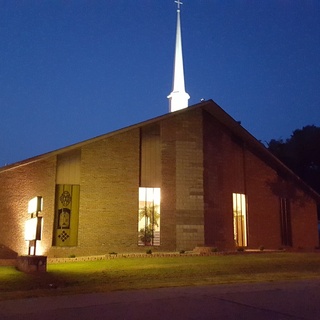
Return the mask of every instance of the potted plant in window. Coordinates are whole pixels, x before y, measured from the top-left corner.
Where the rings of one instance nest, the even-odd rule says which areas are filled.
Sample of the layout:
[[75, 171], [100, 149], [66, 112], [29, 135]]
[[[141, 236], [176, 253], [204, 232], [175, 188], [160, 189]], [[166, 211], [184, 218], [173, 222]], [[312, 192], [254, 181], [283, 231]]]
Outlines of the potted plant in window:
[[159, 222], [160, 214], [158, 208], [158, 206], [152, 205], [147, 206], [147, 205], [139, 209], [139, 220], [144, 222], [145, 227], [140, 229], [139, 232], [139, 238], [141, 242], [145, 245], [153, 245], [154, 233], [156, 227], [159, 227]]
[[139, 234], [139, 239], [145, 244], [143, 245], [149, 246], [147, 245], [152, 245], [152, 241], [154, 237], [153, 230], [149, 227], [147, 225], [147, 227], [140, 229]]

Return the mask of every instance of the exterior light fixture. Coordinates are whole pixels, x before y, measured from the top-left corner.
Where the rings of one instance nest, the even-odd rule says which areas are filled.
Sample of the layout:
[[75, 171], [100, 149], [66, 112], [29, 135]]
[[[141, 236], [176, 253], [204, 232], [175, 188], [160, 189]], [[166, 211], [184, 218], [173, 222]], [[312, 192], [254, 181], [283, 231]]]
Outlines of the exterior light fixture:
[[41, 240], [42, 220], [43, 220], [42, 217], [33, 217], [35, 218], [28, 219], [25, 224], [25, 239], [26, 241]]
[[30, 214], [30, 218], [25, 222], [25, 233], [24, 237], [27, 242], [28, 240], [28, 255], [23, 255], [18, 257], [17, 262], [17, 269], [24, 272], [46, 272], [47, 264], [47, 256], [41, 255], [36, 255], [36, 245], [38, 240], [41, 240], [42, 227], [43, 223], [43, 218], [39, 214], [43, 208], [43, 200], [41, 196], [37, 196], [32, 199], [28, 202], [28, 214]]
[[43, 199], [41, 196], [37, 196], [32, 199], [28, 202], [28, 213], [32, 216], [27, 220], [25, 224], [25, 241], [29, 241], [28, 248], [28, 255], [36, 255], [36, 241], [41, 239], [42, 227], [43, 221], [42, 217], [39, 216], [39, 214], [43, 209]]
[[35, 197], [28, 202], [28, 214], [31, 214], [41, 212], [43, 209], [43, 198], [40, 196], [36, 196], [38, 197]]

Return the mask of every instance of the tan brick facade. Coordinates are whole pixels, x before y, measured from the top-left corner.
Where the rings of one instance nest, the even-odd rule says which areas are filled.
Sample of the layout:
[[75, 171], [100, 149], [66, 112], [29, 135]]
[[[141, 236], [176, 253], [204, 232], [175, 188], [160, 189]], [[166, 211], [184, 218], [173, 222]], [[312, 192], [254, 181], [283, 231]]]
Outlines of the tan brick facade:
[[[223, 250], [235, 250], [233, 218], [232, 193], [245, 194], [247, 203], [247, 232], [249, 248], [257, 248], [262, 245], [266, 248], [276, 249], [282, 246], [281, 235], [279, 197], [269, 185], [279, 178], [279, 172], [283, 169], [290, 177], [291, 173], [275, 160], [234, 121], [229, 119], [212, 101], [201, 106], [189, 108], [154, 120], [109, 134], [45, 155], [0, 170], [0, 243], [20, 254], [26, 254], [26, 243], [24, 239], [24, 223], [27, 218], [27, 202], [35, 196], [40, 195], [44, 198], [44, 218], [43, 237], [39, 244], [42, 253], [52, 257], [61, 257], [106, 254], [110, 252], [145, 252], [148, 247], [138, 245], [138, 196], [140, 183], [141, 127], [155, 125], [159, 128], [159, 165], [161, 193], [161, 238], [160, 246], [152, 247], [152, 251], [191, 250], [198, 246], [211, 246]], [[64, 161], [64, 168], [68, 167], [66, 163], [68, 157], [62, 157], [72, 150], [78, 155], [80, 160], [80, 191], [78, 241], [77, 246], [67, 247], [52, 246], [54, 224], [57, 156]], [[304, 188], [295, 184], [295, 197], [290, 200], [292, 240], [293, 247], [311, 249], [318, 245], [316, 206], [315, 195], [304, 192]], [[60, 171], [59, 181], [64, 171]]]
[[28, 204], [29, 200], [39, 195], [43, 196], [46, 200], [44, 205], [42, 214], [44, 218], [43, 239], [39, 245], [43, 251], [47, 251], [51, 246], [51, 241], [53, 220], [55, 183], [55, 170], [56, 158], [52, 157], [47, 159], [16, 167], [15, 169], [1, 172], [0, 179], [0, 243], [19, 254], [27, 254], [27, 244], [24, 238], [25, 221], [31, 216], [28, 213]]

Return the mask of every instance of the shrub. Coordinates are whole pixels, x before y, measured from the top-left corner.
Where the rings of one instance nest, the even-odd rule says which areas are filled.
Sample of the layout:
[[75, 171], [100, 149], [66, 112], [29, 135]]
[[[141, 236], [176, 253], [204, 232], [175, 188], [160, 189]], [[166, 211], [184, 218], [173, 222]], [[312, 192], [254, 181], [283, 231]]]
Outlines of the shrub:
[[152, 254], [152, 251], [153, 250], [149, 249], [145, 252], [148, 254]]

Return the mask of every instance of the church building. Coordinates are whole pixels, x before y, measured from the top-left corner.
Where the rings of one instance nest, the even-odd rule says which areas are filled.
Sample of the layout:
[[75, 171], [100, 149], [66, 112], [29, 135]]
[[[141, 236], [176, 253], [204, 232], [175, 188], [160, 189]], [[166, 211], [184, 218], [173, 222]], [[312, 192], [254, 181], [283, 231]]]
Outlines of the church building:
[[33, 253], [56, 257], [99, 255], [115, 252], [120, 253], [154, 251], [169, 251], [192, 250], [198, 246], [214, 247], [220, 250], [234, 250], [238, 247], [257, 249], [261, 246], [268, 249], [290, 248], [311, 250], [319, 245], [317, 225], [317, 205], [320, 201], [320, 196], [274, 156], [256, 139], [211, 99], [188, 107], [189, 96], [185, 89], [183, 70], [180, 19], [180, 2], [176, 1], [178, 5], [176, 43], [173, 89], [169, 96], [169, 113], [137, 124], [7, 166], [0, 168], [0, 244], [20, 255], [27, 253], [32, 239], [24, 232], [31, 215], [28, 211], [28, 202], [35, 197], [43, 200], [43, 207], [37, 209], [37, 219], [42, 229]]

